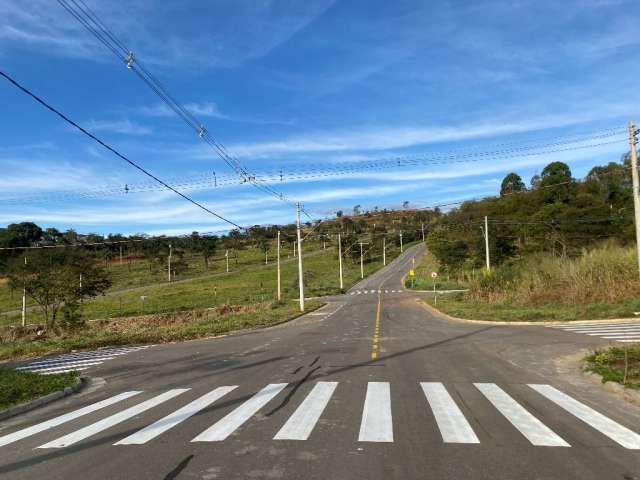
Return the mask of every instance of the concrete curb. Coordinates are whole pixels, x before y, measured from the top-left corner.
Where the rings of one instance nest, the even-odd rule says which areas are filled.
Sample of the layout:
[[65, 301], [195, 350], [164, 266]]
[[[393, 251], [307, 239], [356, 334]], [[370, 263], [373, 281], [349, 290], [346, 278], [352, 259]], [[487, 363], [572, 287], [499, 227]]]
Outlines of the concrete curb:
[[89, 385], [90, 381], [88, 377], [78, 377], [74, 384], [64, 389], [35, 399], [26, 403], [14, 406], [0, 412], [0, 420], [4, 420], [30, 411], [50, 403], [54, 401], [68, 396], [79, 391]]
[[640, 391], [635, 391], [625, 387], [621, 384], [613, 381], [602, 382], [602, 376], [594, 372], [589, 371], [585, 368], [588, 362], [585, 361], [583, 365], [582, 374], [585, 379], [590, 383], [599, 385], [604, 390], [617, 396], [630, 403], [640, 405]]
[[612, 323], [616, 322], [621, 323], [637, 321], [637, 319], [628, 318], [624, 319], [603, 319], [593, 320], [559, 321], [497, 321], [473, 320], [460, 318], [449, 315], [424, 302], [420, 299], [415, 300], [424, 308], [431, 313], [450, 321], [464, 323], [501, 326], [523, 326], [546, 325], [554, 325], [571, 323], [572, 324], [591, 324]]

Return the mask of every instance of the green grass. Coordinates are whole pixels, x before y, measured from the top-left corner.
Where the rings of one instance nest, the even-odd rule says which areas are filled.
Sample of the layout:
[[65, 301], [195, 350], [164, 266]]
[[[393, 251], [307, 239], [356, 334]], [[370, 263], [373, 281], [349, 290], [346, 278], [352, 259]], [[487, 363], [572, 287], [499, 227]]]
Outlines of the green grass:
[[431, 276], [432, 272], [439, 273], [435, 280], [435, 286], [436, 290], [455, 290], [468, 288], [465, 283], [451, 278], [445, 273], [441, 271], [439, 263], [431, 253], [427, 252], [421, 259], [415, 269], [415, 277], [412, 279], [409, 275], [405, 279], [405, 288], [419, 290], [434, 290], [434, 280]]
[[[222, 304], [252, 304], [276, 299], [276, 268], [273, 262], [268, 265], [247, 260], [248, 264], [231, 272], [191, 279], [184, 282], [166, 283], [140, 288], [130, 291], [98, 297], [84, 304], [81, 311], [83, 318], [88, 320], [154, 313], [183, 311], [201, 308], [207, 308]], [[334, 248], [321, 249], [305, 250], [304, 266], [305, 270], [305, 297], [335, 294], [340, 293], [337, 256]], [[294, 259], [288, 260], [285, 255], [281, 267], [282, 289], [283, 300], [293, 302], [298, 296], [297, 263]], [[360, 264], [347, 260], [342, 263], [345, 290], [360, 280]], [[0, 325], [18, 324], [20, 320], [20, 313], [11, 313], [0, 317]], [[377, 259], [364, 265], [365, 275], [371, 274], [382, 266], [381, 259]], [[44, 321], [40, 309], [28, 312], [29, 323], [36, 323]], [[389, 262], [399, 254], [398, 249], [389, 248], [386, 255]]]
[[[596, 352], [586, 358], [586, 370], [602, 375], [602, 382], [612, 381], [622, 384], [624, 383], [625, 360], [625, 347], [610, 347]], [[626, 352], [627, 364], [627, 380], [625, 386], [633, 389], [640, 390], [640, 344], [628, 347]]]
[[69, 386], [73, 385], [78, 375], [77, 372], [66, 373], [51, 375], [40, 375], [35, 373], [23, 372], [6, 368], [0, 368], [0, 411], [12, 406], [21, 404], [48, 394], [61, 390]]
[[[270, 302], [251, 306], [232, 306], [224, 305], [211, 309], [165, 314], [158, 314], [93, 322], [78, 332], [65, 332], [59, 336], [54, 335], [36, 340], [29, 337], [0, 339], [0, 359], [35, 356], [47, 353], [62, 353], [80, 349], [93, 349], [105, 346], [131, 344], [158, 343], [186, 340], [220, 335], [236, 330], [257, 328], [275, 325], [292, 319], [300, 315], [298, 304], [293, 302]], [[306, 311], [312, 311], [323, 304], [319, 301], [307, 301]]]
[[[466, 300], [463, 294], [438, 295], [436, 308], [445, 313], [455, 317], [477, 320], [502, 321], [506, 322], [515, 321], [566, 321], [617, 318], [634, 318], [633, 312], [640, 311], [640, 300], [628, 300], [611, 303], [590, 303], [578, 305], [552, 304], [546, 304], [538, 306], [532, 306], [504, 303], [492, 303]], [[430, 297], [424, 300], [434, 306], [434, 299]]]

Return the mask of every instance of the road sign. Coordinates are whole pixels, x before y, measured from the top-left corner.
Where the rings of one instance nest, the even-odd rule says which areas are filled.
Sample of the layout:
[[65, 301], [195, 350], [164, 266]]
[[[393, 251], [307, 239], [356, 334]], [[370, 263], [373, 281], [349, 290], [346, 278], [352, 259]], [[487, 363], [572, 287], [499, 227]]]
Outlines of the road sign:
[[413, 277], [414, 275], [415, 277], [415, 271], [414, 269], [410, 269], [409, 274], [409, 276]]
[[433, 279], [437, 278], [438, 274], [436, 272], [432, 272], [431, 275], [431, 276]]

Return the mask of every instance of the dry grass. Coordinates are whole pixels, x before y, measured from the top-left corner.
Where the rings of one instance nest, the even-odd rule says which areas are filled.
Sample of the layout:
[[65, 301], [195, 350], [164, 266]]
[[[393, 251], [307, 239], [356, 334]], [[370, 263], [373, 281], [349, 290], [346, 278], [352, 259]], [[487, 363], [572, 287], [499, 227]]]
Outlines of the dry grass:
[[509, 302], [513, 304], [530, 305], [556, 304], [577, 305], [584, 303], [611, 303], [627, 299], [637, 298], [640, 285], [634, 249], [608, 245], [601, 248], [583, 251], [579, 258], [560, 258], [547, 255], [535, 255], [518, 264], [500, 267], [490, 275], [470, 281], [469, 300], [497, 303]]

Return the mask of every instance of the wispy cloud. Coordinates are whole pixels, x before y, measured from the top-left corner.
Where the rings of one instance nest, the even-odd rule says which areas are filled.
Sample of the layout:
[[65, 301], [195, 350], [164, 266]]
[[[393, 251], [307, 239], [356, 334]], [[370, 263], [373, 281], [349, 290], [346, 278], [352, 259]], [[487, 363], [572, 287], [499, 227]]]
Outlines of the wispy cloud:
[[153, 131], [151, 127], [144, 125], [138, 124], [127, 119], [121, 120], [91, 120], [85, 124], [87, 129], [90, 131], [98, 131], [122, 134], [125, 135], [150, 135]]
[[[184, 105], [185, 109], [196, 116], [219, 118], [229, 118], [220, 111], [216, 103], [212, 102], [197, 103], [193, 102]], [[165, 103], [158, 103], [151, 106], [144, 106], [139, 108], [138, 111], [140, 114], [154, 117], [170, 117], [176, 115]]]

